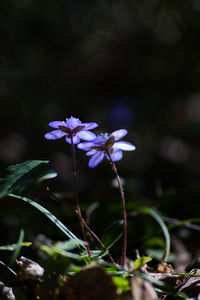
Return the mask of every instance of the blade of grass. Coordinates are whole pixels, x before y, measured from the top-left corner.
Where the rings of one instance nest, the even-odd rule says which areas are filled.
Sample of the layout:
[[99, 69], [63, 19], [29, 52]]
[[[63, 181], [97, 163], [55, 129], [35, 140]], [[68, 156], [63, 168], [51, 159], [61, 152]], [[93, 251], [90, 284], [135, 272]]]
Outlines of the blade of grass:
[[[14, 251], [16, 249], [17, 245], [18, 244], [10, 244], [12, 245], [0, 246], [0, 251]], [[23, 241], [22, 246], [28, 247], [33, 244], [30, 242], [24, 242]]]
[[83, 248], [86, 249], [84, 242], [77, 238], [64, 224], [55, 217], [52, 213], [42, 206], [41, 205], [26, 197], [21, 196], [13, 194], [8, 194], [9, 197], [16, 198], [26, 202], [33, 206], [38, 210], [41, 212], [49, 219], [69, 238], [74, 240], [79, 248]]
[[191, 218], [183, 220], [174, 219], [174, 218], [163, 217], [163, 218], [166, 222], [171, 223], [168, 227], [168, 230], [170, 230], [176, 227], [184, 226], [192, 229], [200, 231], [200, 226], [195, 224], [191, 224], [194, 223], [198, 223], [200, 222], [200, 218]]
[[151, 208], [149, 208], [149, 213], [159, 224], [162, 230], [165, 237], [166, 245], [165, 252], [162, 258], [162, 261], [165, 262], [166, 262], [169, 254], [170, 248], [170, 237], [169, 232], [166, 225], [165, 224], [160, 216], [156, 211]]
[[12, 255], [10, 263], [10, 265], [13, 265], [15, 261], [18, 256], [22, 246], [24, 238], [24, 230], [22, 229], [21, 228], [19, 238], [17, 243], [16, 246], [15, 250]]
[[171, 292], [166, 290], [162, 290], [158, 288], [155, 288], [155, 291], [160, 295], [164, 295], [166, 298], [166, 295], [171, 296], [175, 299], [191, 300], [196, 300], [193, 298], [187, 298], [189, 297], [185, 294], [184, 293], [175, 291], [176, 292], [171, 291]]
[[180, 273], [174, 272], [170, 274], [173, 274], [171, 275], [184, 276], [196, 277], [200, 277], [200, 274], [190, 273]]
[[160, 280], [157, 280], [155, 279], [151, 276], [147, 274], [142, 273], [133, 270], [131, 273], [132, 274], [136, 276], [140, 277], [149, 281], [153, 284], [156, 291], [159, 291], [159, 293], [167, 295], [170, 295], [179, 299], [182, 299], [189, 300], [188, 296], [182, 292], [174, 291], [174, 289], [166, 284], [166, 283]]
[[120, 239], [123, 234], [123, 220], [117, 220], [108, 227], [106, 232], [104, 232], [101, 238], [101, 240], [107, 250], [108, 250]]
[[163, 232], [165, 239], [166, 246], [164, 254], [161, 260], [161, 262], [166, 262], [169, 254], [170, 248], [170, 237], [168, 229], [164, 222], [160, 216], [158, 212], [157, 212], [153, 209], [149, 207], [145, 206], [138, 206], [134, 208], [134, 209], [139, 212], [150, 215], [157, 221], [161, 228]]

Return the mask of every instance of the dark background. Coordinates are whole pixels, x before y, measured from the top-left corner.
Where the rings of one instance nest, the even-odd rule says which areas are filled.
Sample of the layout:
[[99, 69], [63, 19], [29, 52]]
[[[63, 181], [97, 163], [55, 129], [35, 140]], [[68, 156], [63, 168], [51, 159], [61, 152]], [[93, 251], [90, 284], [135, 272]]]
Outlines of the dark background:
[[[166, 0], [99, 1], [7, 0], [0, 3], [0, 125], [0, 164], [2, 177], [7, 166], [31, 159], [50, 160], [50, 167], [58, 172], [58, 178], [48, 183], [53, 191], [66, 193], [68, 201], [72, 200], [73, 195], [70, 146], [64, 140], [50, 141], [44, 139], [44, 134], [51, 130], [47, 123], [56, 120], [61, 120], [73, 116], [84, 122], [97, 122], [100, 127], [93, 132], [110, 132], [122, 128], [128, 129], [128, 136], [123, 139], [136, 144], [136, 151], [124, 153], [124, 159], [116, 164], [120, 175], [123, 179], [129, 214], [131, 210], [131, 202], [155, 207], [165, 216], [182, 219], [199, 216], [200, 202], [200, 60], [200, 0]], [[100, 235], [110, 223], [120, 217], [121, 211], [119, 192], [112, 186], [113, 174], [111, 168], [106, 160], [94, 170], [87, 167], [88, 159], [81, 150], [77, 150], [79, 193], [83, 211], [94, 202], [99, 206], [91, 217], [91, 226]], [[26, 239], [32, 239], [34, 235], [42, 232], [56, 240], [63, 239], [62, 233], [57, 232], [53, 225], [36, 211], [17, 201], [4, 199], [1, 205], [1, 219], [2, 241], [16, 242], [21, 225], [26, 228]], [[73, 230], [79, 235], [78, 222], [69, 211], [50, 199], [43, 186], [35, 199], [59, 216]], [[129, 245], [136, 248], [138, 235], [146, 233], [148, 220], [129, 218]], [[198, 249], [198, 233], [180, 229], [176, 232], [181, 237], [193, 241]]]

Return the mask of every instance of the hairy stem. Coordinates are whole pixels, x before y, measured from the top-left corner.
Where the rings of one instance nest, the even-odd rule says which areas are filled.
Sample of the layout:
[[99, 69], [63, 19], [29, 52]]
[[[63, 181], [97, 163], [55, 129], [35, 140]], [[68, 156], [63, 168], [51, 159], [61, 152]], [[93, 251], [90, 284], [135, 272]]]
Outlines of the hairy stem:
[[81, 211], [78, 198], [77, 185], [77, 179], [76, 164], [75, 149], [73, 140], [73, 136], [71, 134], [71, 148], [72, 152], [73, 168], [73, 178], [74, 190], [74, 194], [76, 209], [80, 224], [84, 241], [86, 242], [86, 246], [89, 258], [90, 256], [91, 258], [91, 253], [87, 239], [84, 225], [82, 220]]
[[[82, 217], [81, 218], [83, 223], [86, 229], [91, 235], [95, 240], [96, 238], [96, 240], [100, 245], [103, 249], [105, 252], [106, 250], [106, 249], [104, 245], [98, 237], [90, 228], [86, 223]], [[108, 251], [108, 256], [110, 260], [114, 265], [115, 263], [115, 262], [112, 257], [109, 253]]]
[[123, 212], [123, 243], [122, 254], [122, 258], [121, 263], [122, 267], [124, 267], [126, 259], [127, 240], [127, 222], [126, 207], [124, 194], [120, 179], [118, 174], [117, 169], [114, 163], [110, 154], [109, 149], [106, 151], [108, 156], [114, 172], [116, 177], [120, 192], [122, 202]]

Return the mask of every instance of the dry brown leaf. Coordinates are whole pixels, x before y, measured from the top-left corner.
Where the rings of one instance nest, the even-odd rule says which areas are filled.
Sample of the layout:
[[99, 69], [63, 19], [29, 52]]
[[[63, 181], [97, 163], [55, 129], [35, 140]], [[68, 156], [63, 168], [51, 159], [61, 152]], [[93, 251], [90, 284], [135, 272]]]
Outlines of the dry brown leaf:
[[22, 256], [21, 256], [18, 262], [19, 269], [18, 276], [20, 280], [28, 280], [26, 279], [36, 280], [40, 279], [44, 274], [44, 270], [40, 265], [33, 261]]
[[131, 259], [127, 257], [126, 258], [124, 268], [125, 270], [130, 271], [130, 272], [134, 270], [134, 261]]
[[191, 262], [191, 255], [181, 240], [176, 236], [172, 236], [172, 241], [173, 251], [175, 254], [176, 258], [174, 262], [175, 269], [177, 273], [181, 273], [185, 272], [186, 268]]
[[14, 300], [16, 299], [13, 293], [13, 291], [11, 287], [6, 287], [1, 281], [0, 283], [0, 299], [3, 300]]
[[170, 288], [174, 288], [177, 284], [178, 281], [180, 277], [179, 275], [170, 274], [169, 272], [169, 274], [165, 273], [167, 274], [159, 273], [150, 273], [149, 271], [148, 275], [152, 277], [156, 280], [162, 281], [168, 285], [166, 286], [172, 287]]
[[85, 267], [79, 272], [72, 276], [68, 276], [65, 283], [63, 287], [60, 291], [60, 299], [65, 300], [65, 299], [76, 300], [113, 300], [117, 299], [117, 290], [110, 275], [99, 265], [96, 263], [92, 263]]
[[118, 295], [117, 300], [132, 300], [133, 299], [132, 296], [131, 292], [129, 291], [125, 292], [123, 292]]
[[170, 273], [174, 271], [172, 266], [171, 265], [164, 262], [162, 262], [158, 264], [157, 268], [157, 272], [162, 273]]
[[[198, 297], [198, 296], [200, 293], [200, 277], [197, 277], [187, 276], [179, 286], [177, 287], [178, 291], [186, 293], [189, 297]], [[192, 275], [200, 275], [200, 269], [194, 269], [190, 272], [191, 274]]]
[[132, 299], [135, 300], [158, 300], [158, 297], [153, 287], [150, 282], [142, 278], [138, 277], [133, 277], [131, 284], [132, 292]]

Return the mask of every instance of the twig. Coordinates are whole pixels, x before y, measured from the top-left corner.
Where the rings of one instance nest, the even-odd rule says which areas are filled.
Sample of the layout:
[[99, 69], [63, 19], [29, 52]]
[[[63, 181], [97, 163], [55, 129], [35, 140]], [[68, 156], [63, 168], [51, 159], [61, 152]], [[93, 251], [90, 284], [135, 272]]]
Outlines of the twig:
[[0, 261], [0, 264], [3, 266], [15, 276], [17, 276], [17, 272], [16, 274], [11, 268], [7, 266], [4, 262]]

